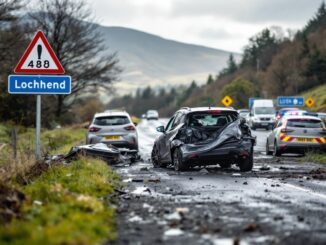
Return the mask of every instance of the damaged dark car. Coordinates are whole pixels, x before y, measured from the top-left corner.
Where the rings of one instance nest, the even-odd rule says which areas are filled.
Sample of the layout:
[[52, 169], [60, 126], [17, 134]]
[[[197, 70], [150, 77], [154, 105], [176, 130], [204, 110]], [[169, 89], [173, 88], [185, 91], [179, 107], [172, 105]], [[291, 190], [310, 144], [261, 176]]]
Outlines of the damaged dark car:
[[255, 143], [255, 137], [252, 136], [249, 128], [244, 119], [241, 119], [235, 110], [226, 108], [183, 108], [176, 112], [166, 125], [166, 127], [162, 126], [158, 127], [157, 131], [162, 133], [155, 141], [151, 156], [154, 167], [165, 167], [171, 163], [177, 171], [183, 171], [195, 166], [212, 165], [218, 164], [223, 168], [227, 168], [234, 164], [238, 166], [241, 171], [250, 171], [253, 167], [253, 150]]

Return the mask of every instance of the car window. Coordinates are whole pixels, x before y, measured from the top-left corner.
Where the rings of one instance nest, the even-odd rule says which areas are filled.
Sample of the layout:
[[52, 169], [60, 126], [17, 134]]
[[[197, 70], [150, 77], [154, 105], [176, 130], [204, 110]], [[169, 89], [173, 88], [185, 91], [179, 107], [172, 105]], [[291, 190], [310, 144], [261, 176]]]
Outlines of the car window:
[[179, 112], [178, 114], [177, 112], [177, 114], [174, 121], [172, 125], [172, 128], [175, 128], [178, 124], [179, 126], [180, 121], [181, 123], [182, 116], [183, 114]]
[[174, 123], [175, 116], [173, 116], [169, 121], [167, 125], [165, 130], [166, 132], [170, 130], [172, 127], [173, 121]]
[[208, 112], [205, 112], [201, 113], [191, 114], [189, 117], [189, 126], [213, 126], [217, 126], [222, 127], [235, 120], [237, 119], [231, 116], [233, 115], [231, 115], [218, 113], [216, 114]]
[[322, 128], [323, 126], [323, 125], [322, 121], [314, 119], [300, 118], [298, 119], [288, 119], [287, 126], [290, 127], [307, 128]]
[[96, 117], [94, 120], [93, 124], [101, 126], [109, 126], [118, 125], [122, 125], [130, 123], [128, 117], [124, 116], [104, 116], [102, 117]]

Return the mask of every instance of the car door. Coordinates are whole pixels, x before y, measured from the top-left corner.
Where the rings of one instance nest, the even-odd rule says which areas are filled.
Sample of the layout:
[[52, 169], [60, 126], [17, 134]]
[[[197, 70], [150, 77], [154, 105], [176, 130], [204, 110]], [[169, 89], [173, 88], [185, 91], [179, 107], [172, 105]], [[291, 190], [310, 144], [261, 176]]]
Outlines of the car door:
[[158, 142], [159, 152], [161, 159], [163, 162], [167, 160], [165, 159], [164, 160], [164, 156], [166, 158], [167, 152], [168, 148], [167, 150], [166, 144], [167, 136], [167, 132], [170, 132], [171, 129], [175, 118], [175, 114], [168, 122], [165, 128], [164, 133], [159, 136]]
[[171, 162], [171, 150], [170, 152], [171, 147], [171, 143], [172, 139], [176, 134], [178, 130], [177, 126], [179, 125], [182, 114], [183, 113], [179, 112], [175, 115], [175, 117], [173, 121], [166, 129], [164, 137], [164, 146], [162, 146], [163, 148], [164, 154], [161, 155], [164, 162]]
[[272, 149], [273, 149], [275, 140], [279, 135], [278, 136], [279, 129], [283, 124], [283, 120], [279, 120], [276, 124], [276, 125], [273, 130], [270, 134], [268, 138], [269, 148]]

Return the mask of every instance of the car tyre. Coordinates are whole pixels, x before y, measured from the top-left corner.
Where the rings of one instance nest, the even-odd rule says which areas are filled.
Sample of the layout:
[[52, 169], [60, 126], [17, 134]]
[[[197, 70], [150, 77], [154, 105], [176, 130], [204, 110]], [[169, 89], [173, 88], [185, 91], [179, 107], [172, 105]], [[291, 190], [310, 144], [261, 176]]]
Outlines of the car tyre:
[[166, 165], [162, 163], [159, 152], [158, 148], [155, 144], [152, 150], [151, 157], [151, 158], [153, 165], [155, 168], [164, 167], [166, 167]]
[[274, 152], [270, 151], [269, 147], [269, 143], [267, 139], [266, 144], [266, 155], [272, 155], [273, 153]]
[[277, 144], [277, 141], [275, 141], [274, 144], [274, 148], [273, 155], [277, 157], [281, 156], [282, 153], [281, 152]]
[[173, 157], [172, 159], [175, 171], [183, 171], [187, 169], [186, 165], [182, 157], [182, 154], [179, 148], [176, 148], [173, 152]]
[[251, 171], [253, 167], [253, 149], [252, 147], [250, 153], [248, 157], [244, 159], [242, 159], [239, 165], [240, 171], [243, 172]]

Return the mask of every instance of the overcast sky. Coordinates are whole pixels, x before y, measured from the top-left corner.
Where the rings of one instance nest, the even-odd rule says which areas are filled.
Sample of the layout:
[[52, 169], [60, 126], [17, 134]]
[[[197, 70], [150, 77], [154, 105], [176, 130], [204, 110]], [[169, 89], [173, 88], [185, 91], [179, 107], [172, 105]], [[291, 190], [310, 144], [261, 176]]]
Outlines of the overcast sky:
[[266, 27], [276, 26], [280, 26], [285, 29], [299, 29], [303, 27], [316, 11], [322, 0], [87, 0], [92, 8], [99, 23], [106, 26], [120, 26], [133, 28], [161, 36], [165, 38], [191, 43], [203, 45], [231, 51], [241, 52], [244, 46], [248, 43], [248, 38]]

